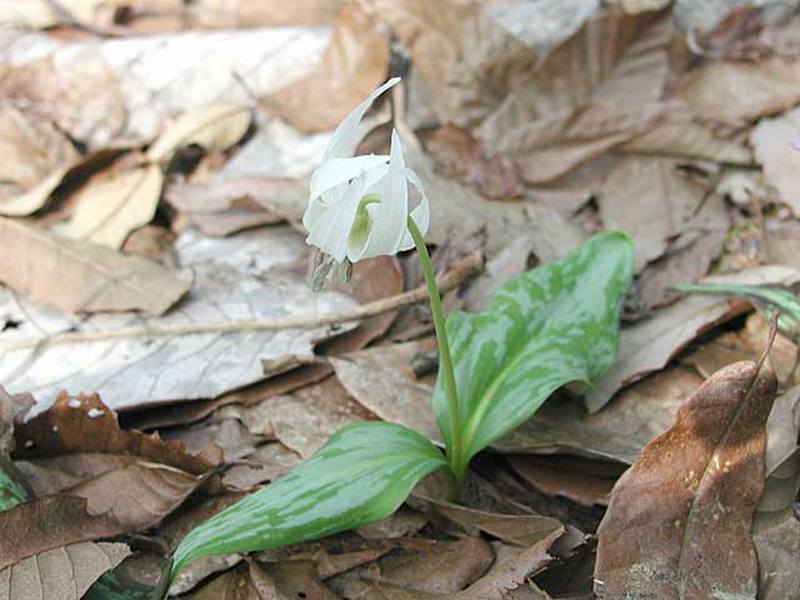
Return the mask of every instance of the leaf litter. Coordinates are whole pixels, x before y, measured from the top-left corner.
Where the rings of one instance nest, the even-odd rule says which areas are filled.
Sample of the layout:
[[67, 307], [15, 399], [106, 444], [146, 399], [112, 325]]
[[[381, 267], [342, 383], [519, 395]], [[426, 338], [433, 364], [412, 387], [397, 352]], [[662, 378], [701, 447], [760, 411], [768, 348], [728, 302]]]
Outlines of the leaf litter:
[[[0, 596], [27, 598], [32, 586], [93, 599], [133, 578], [154, 586], [159, 562], [191, 527], [247, 493], [272, 484], [346, 422], [379, 421], [410, 425], [438, 443], [430, 401], [437, 365], [427, 310], [402, 297], [421, 283], [406, 259], [358, 264], [352, 282], [312, 294], [301, 222], [310, 174], [321, 158], [332, 129], [360, 98], [390, 75], [404, 75], [403, 85], [364, 121], [365, 147], [378, 154], [391, 114], [433, 204], [428, 242], [440, 250], [439, 267], [454, 283], [444, 301], [449, 308], [483, 311], [496, 288], [531, 267], [557, 260], [598, 230], [623, 229], [636, 242], [636, 273], [615, 364], [587, 395], [561, 388], [531, 418], [474, 459], [465, 507], [446, 503], [436, 482], [424, 481], [401, 512], [378, 524], [278, 551], [197, 562], [172, 590], [195, 598], [536, 598], [615, 596], [616, 590], [707, 597], [691, 586], [771, 599], [796, 597], [798, 571], [797, 339], [783, 328], [768, 358], [781, 388], [768, 415], [769, 394], [741, 394], [744, 379], [765, 383], [750, 367], [767, 345], [767, 326], [755, 297], [682, 295], [672, 286], [705, 281], [797, 288], [796, 152], [800, 18], [796, 2], [598, 1], [473, 3], [310, 0], [296, 2], [122, 2], [0, 2], [0, 129], [5, 160], [0, 176], [0, 382], [8, 393], [1, 396], [0, 490], [10, 506], [0, 516], [35, 533], [7, 552], [0, 578]], [[736, 448], [704, 423], [713, 405], [746, 442]], [[716, 455], [722, 468], [701, 480], [692, 460], [713, 465]], [[683, 576], [700, 551], [702, 576]], [[636, 515], [649, 515], [641, 530], [628, 527]], [[734, 549], [734, 573], [720, 557]], [[689, 445], [680, 453], [669, 448], [676, 438]]]

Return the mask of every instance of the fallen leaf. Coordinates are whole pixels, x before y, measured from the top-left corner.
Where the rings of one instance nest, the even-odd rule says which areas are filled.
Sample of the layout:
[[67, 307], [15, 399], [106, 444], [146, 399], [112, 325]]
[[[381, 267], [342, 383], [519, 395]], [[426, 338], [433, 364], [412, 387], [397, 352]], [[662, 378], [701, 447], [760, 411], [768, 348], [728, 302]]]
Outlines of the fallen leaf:
[[685, 241], [685, 245], [681, 244], [674, 249], [669, 244], [665, 255], [646, 266], [633, 284], [624, 308], [624, 317], [633, 320], [641, 319], [652, 314], [653, 309], [672, 303], [680, 297], [680, 293], [671, 287], [680, 283], [695, 282], [707, 275], [713, 263], [720, 255], [726, 232], [720, 229], [706, 232], [692, 232]]
[[37, 187], [46, 180], [54, 178], [53, 172], [62, 171], [79, 157], [78, 153], [69, 139], [50, 122], [39, 119], [34, 119], [12, 106], [5, 106], [0, 111], [0, 152], [8, 158], [0, 168], [0, 214], [24, 214], [24, 201], [14, 197], [28, 193], [33, 194], [38, 193]]
[[368, 410], [383, 420], [404, 425], [421, 433], [433, 441], [441, 437], [429, 404], [432, 392], [430, 385], [417, 381], [412, 368], [412, 361], [416, 355], [435, 349], [435, 345], [432, 339], [422, 341], [373, 347], [366, 350], [329, 358], [339, 380], [350, 395]]
[[754, 149], [756, 159], [763, 167], [763, 174], [768, 183], [777, 189], [781, 201], [792, 209], [795, 215], [800, 215], [800, 189], [793, 175], [800, 164], [800, 152], [788, 147], [787, 143], [800, 137], [800, 109], [794, 109], [772, 119], [762, 119], [750, 132], [750, 142]]
[[[209, 239], [187, 230], [176, 240], [176, 258], [183, 269], [191, 269], [195, 279], [190, 295], [177, 308], [160, 319], [148, 319], [134, 314], [102, 315], [78, 321], [27, 302], [23, 308], [0, 288], [0, 313], [13, 315], [21, 326], [0, 333], [5, 359], [0, 369], [0, 378], [11, 392], [32, 391], [39, 402], [37, 411], [45, 409], [63, 389], [76, 393], [87, 390], [99, 393], [110, 408], [118, 410], [164, 403], [213, 398], [265, 379], [261, 360], [275, 361], [287, 356], [313, 357], [313, 345], [331, 336], [351, 329], [356, 323], [306, 328], [261, 330], [239, 325], [250, 320], [272, 320], [290, 315], [315, 317], [325, 312], [338, 312], [355, 306], [354, 300], [335, 293], [313, 294], [303, 274], [269, 268], [297, 260], [306, 249], [301, 236], [284, 227], [262, 232], [248, 232], [229, 238]], [[192, 334], [195, 323], [208, 330]], [[146, 284], [154, 286], [159, 282], [151, 278]], [[124, 257], [132, 261], [145, 262], [138, 258]], [[152, 327], [164, 331], [150, 333]]]
[[0, 218], [0, 245], [15, 248], [15, 252], [7, 252], [0, 255], [0, 281], [17, 291], [28, 294], [35, 299], [69, 312], [89, 312], [143, 310], [156, 315], [164, 313], [184, 295], [190, 286], [189, 282], [180, 280], [161, 266], [141, 258], [125, 256], [103, 246], [59, 239], [51, 234], [19, 221]]
[[687, 73], [680, 84], [680, 97], [686, 101], [698, 116], [709, 121], [740, 127], [758, 118], [779, 113], [795, 105], [800, 99], [800, 61], [793, 58], [776, 56], [763, 59], [756, 62], [743, 62], [711, 61]]
[[656, 593], [662, 598], [707, 597], [718, 595], [755, 598], [758, 568], [751, 532], [754, 511], [763, 488], [765, 472], [766, 422], [774, 399], [777, 383], [772, 372], [752, 362], [739, 362], [715, 373], [679, 409], [676, 421], [671, 429], [648, 444], [632, 467], [620, 478], [612, 493], [610, 504], [598, 531], [599, 542], [595, 575], [595, 591], [600, 598], [618, 598], [628, 594], [636, 596]]
[[764, 600], [797, 600], [800, 587], [800, 577], [797, 570], [797, 557], [800, 553], [800, 523], [791, 509], [783, 512], [780, 519], [775, 517], [761, 523], [757, 517], [753, 530], [753, 538], [758, 556], [759, 575], [758, 598]]
[[389, 61], [388, 35], [371, 19], [355, 6], [347, 6], [340, 14], [336, 26], [317, 69], [284, 87], [268, 94], [260, 99], [267, 109], [301, 132], [310, 133], [332, 130], [353, 108], [385, 79]]
[[13, 0], [0, 0], [0, 23], [16, 27], [25, 26], [35, 29], [49, 27], [60, 24], [67, 24], [64, 20], [67, 14], [83, 21], [90, 21], [93, 17], [96, 10], [106, 0], [60, 0], [59, 5], [60, 10], [45, 0], [31, 0], [22, 4]]
[[[669, 240], [688, 231], [726, 231], [729, 225], [722, 200], [717, 196], [709, 195], [707, 182], [699, 182], [680, 169], [677, 161], [664, 158], [644, 158], [637, 157], [626, 159], [613, 170], [598, 193], [600, 216], [606, 228], [622, 230], [631, 236], [635, 244], [637, 272], [641, 271], [645, 264], [662, 256], [667, 249]], [[638, 200], [634, 204], [629, 200], [634, 197]]]
[[4, 568], [0, 573], [0, 596], [22, 600], [40, 600], [44, 598], [59, 598], [65, 600], [80, 600], [96, 580], [123, 561], [130, 553], [128, 545], [119, 543], [100, 543], [84, 542], [48, 550]]
[[63, 237], [100, 244], [119, 249], [133, 230], [150, 222], [154, 217], [161, 193], [164, 177], [158, 165], [149, 165], [113, 175], [106, 179], [91, 182], [72, 199], [73, 207], [70, 215], [66, 221], [58, 222], [51, 226], [51, 231]]
[[622, 464], [563, 455], [553, 456], [514, 456], [509, 458], [509, 462], [514, 470], [535, 489], [542, 493], [552, 496], [561, 496], [584, 506], [607, 506], [609, 495], [617, 479], [624, 469]]
[[47, 410], [23, 422], [17, 422], [15, 432], [19, 459], [77, 454], [130, 455], [151, 463], [160, 463], [196, 475], [202, 475], [214, 467], [216, 463], [203, 456], [190, 454], [180, 442], [161, 441], [157, 434], [148, 435], [139, 431], [121, 429], [114, 413], [110, 411], [97, 395], [72, 397], [62, 393]]
[[551, 536], [554, 531], [563, 530], [561, 523], [555, 519], [541, 515], [511, 514], [500, 514], [456, 504], [434, 498], [419, 492], [413, 493], [411, 504], [423, 507], [437, 517], [456, 524], [461, 531], [476, 536], [483, 532], [512, 545], [527, 547]]
[[175, 151], [182, 146], [197, 145], [209, 152], [223, 152], [240, 140], [250, 126], [251, 118], [250, 109], [246, 106], [236, 103], [217, 103], [197, 107], [187, 111], [167, 127], [148, 149], [146, 153], [147, 160], [154, 163], [168, 160]]
[[[653, 14], [627, 15], [619, 11], [596, 11], [582, 26], [578, 32], [550, 53], [525, 81], [504, 97], [503, 103], [479, 126], [478, 133], [490, 152], [506, 155], [519, 164], [522, 178], [529, 183], [541, 184], [553, 181], [612, 148], [647, 130], [663, 111], [661, 102], [668, 74], [667, 46], [672, 33], [670, 21]], [[587, 51], [597, 58], [588, 62], [581, 58]], [[583, 3], [588, 13], [590, 3]]]
[[[600, 410], [619, 389], [651, 372], [661, 369], [691, 341], [719, 324], [747, 311], [746, 304], [729, 302], [718, 298], [713, 302], [711, 297], [688, 296], [670, 306], [655, 313], [650, 319], [622, 328], [620, 338], [620, 351], [616, 361], [605, 375], [596, 382], [595, 386], [585, 397], [586, 405], [591, 413]], [[723, 283], [790, 284], [798, 280], [800, 273], [786, 267], [771, 265], [743, 271], [737, 274], [708, 277], [702, 281]]]
[[110, 515], [92, 515], [88, 512], [86, 499], [72, 496], [61, 495], [44, 497], [32, 500], [0, 512], [0, 523], [4, 531], [25, 531], [25, 536], [5, 536], [0, 542], [0, 569], [5, 569], [29, 557], [51, 550], [78, 543], [111, 537], [124, 533], [124, 528]]

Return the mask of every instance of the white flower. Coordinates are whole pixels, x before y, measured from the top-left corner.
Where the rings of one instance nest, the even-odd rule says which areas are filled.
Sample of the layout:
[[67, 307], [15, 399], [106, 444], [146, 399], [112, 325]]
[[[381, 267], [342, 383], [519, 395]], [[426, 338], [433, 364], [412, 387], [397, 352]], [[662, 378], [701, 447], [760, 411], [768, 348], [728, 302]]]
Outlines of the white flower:
[[[392, 131], [390, 155], [353, 156], [360, 137], [357, 129], [362, 118], [376, 98], [399, 82], [399, 78], [393, 78], [375, 90], [342, 121], [335, 131], [326, 149], [322, 163], [311, 177], [309, 202], [302, 221], [309, 234], [306, 241], [340, 262], [347, 258], [350, 262], [381, 255], [391, 255], [412, 248], [414, 244], [408, 231], [407, 222], [409, 214], [423, 235], [427, 231], [429, 220], [429, 205], [421, 182], [415, 173], [405, 166], [400, 140], [396, 130]], [[409, 184], [418, 191], [419, 203], [414, 209], [410, 209]]]

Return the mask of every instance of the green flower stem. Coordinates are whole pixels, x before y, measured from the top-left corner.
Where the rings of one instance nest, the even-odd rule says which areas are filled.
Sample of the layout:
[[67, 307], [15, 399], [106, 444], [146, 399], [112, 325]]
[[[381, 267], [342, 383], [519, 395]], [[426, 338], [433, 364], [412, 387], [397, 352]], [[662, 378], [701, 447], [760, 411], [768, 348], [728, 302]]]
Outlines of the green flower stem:
[[454, 485], [450, 485], [450, 499], [457, 502], [460, 498], [461, 488], [465, 474], [465, 470], [461, 468], [462, 446], [460, 420], [460, 411], [452, 362], [445, 326], [445, 321], [440, 296], [436, 282], [432, 264], [423, 237], [410, 215], [407, 221], [409, 231], [415, 244], [426, 283], [438, 346], [440, 364], [444, 387], [447, 396], [451, 418], [450, 427], [450, 443], [447, 449], [447, 457], [454, 476]]

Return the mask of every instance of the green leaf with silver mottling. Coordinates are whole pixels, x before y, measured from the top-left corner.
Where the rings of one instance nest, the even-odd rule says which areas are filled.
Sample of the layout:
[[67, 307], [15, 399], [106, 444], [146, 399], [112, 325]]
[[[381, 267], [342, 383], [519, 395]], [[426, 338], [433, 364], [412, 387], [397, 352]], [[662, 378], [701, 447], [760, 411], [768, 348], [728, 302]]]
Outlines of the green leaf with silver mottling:
[[432, 443], [418, 433], [398, 425], [381, 422], [362, 422], [348, 425], [338, 430], [314, 456], [282, 478], [222, 511], [190, 532], [179, 545], [173, 557], [172, 577], [191, 560], [204, 556], [263, 550], [319, 538], [385, 518], [396, 510], [421, 478], [447, 464], [443, 455]]
[[9, 460], [4, 457], [0, 457], [0, 511], [5, 511], [29, 499], [29, 495], [24, 487], [13, 478], [9, 473], [13, 472], [13, 468]]
[[[557, 261], [534, 269], [503, 285], [495, 294], [487, 310], [479, 314], [454, 313], [448, 318], [447, 327], [457, 383], [463, 451], [454, 469], [459, 477], [464, 473], [471, 457], [497, 439], [529, 418], [556, 389], [570, 383], [589, 384], [611, 366], [617, 352], [621, 307], [632, 278], [633, 266], [633, 247], [628, 237], [622, 233], [612, 232], [597, 235]], [[451, 439], [449, 408], [441, 376], [434, 391], [433, 401], [438, 423], [449, 448]]]
[[782, 288], [744, 284], [702, 283], [697, 284], [680, 284], [672, 287], [679, 291], [697, 293], [709, 295], [727, 295], [744, 297], [762, 308], [777, 309], [781, 312], [778, 322], [778, 327], [785, 333], [794, 339], [800, 335], [800, 303], [796, 294], [790, 290]]

